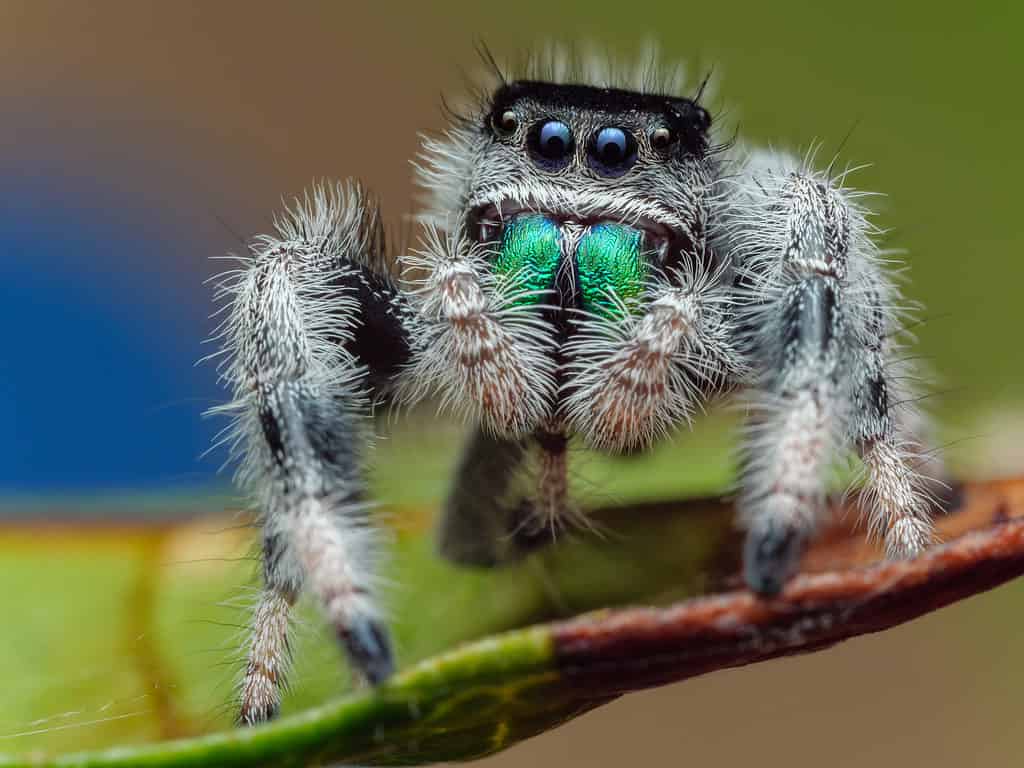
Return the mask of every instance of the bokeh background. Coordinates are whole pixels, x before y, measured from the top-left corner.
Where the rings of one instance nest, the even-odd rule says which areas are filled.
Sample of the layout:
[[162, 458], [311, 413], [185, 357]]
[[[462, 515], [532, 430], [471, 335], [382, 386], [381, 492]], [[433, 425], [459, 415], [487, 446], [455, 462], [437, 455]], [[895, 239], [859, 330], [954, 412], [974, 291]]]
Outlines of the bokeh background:
[[[479, 65], [473, 46], [483, 40], [501, 58], [550, 40], [582, 41], [625, 60], [653, 40], [666, 58], [686, 60], [695, 83], [712, 68], [719, 86], [709, 105], [748, 139], [801, 151], [815, 142], [850, 164], [872, 163], [851, 180], [858, 186], [887, 193], [875, 205], [891, 246], [907, 250], [912, 272], [908, 293], [927, 307], [918, 350], [942, 382], [930, 403], [953, 466], [965, 475], [996, 475], [1024, 467], [1024, 359], [1019, 352], [1024, 258], [1020, 181], [1024, 176], [1024, 103], [1016, 93], [1024, 69], [1022, 5], [1008, 3], [942, 4], [680, 3], [357, 3], [0, 2], [0, 426], [0, 517], [192, 514], [227, 494], [221, 454], [202, 456], [220, 425], [199, 415], [222, 396], [202, 342], [212, 328], [209, 279], [219, 268], [212, 257], [243, 249], [245, 238], [264, 229], [282, 197], [298, 193], [314, 179], [359, 176], [380, 194], [393, 227], [415, 206], [410, 165], [420, 133], [443, 127], [440, 95], [457, 97]], [[1015, 584], [880, 637], [862, 639], [826, 653], [713, 676], [622, 701], [495, 758], [494, 765], [738, 764], [754, 759], [768, 765], [1020, 765], [1024, 590]], [[440, 471], [423, 482], [428, 499], [444, 485]]]

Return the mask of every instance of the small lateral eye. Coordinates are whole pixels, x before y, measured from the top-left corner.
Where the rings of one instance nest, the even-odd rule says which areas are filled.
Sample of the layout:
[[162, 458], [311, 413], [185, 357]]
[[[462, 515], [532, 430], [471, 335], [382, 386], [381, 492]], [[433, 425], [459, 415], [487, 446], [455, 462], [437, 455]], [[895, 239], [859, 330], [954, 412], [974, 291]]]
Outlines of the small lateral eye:
[[509, 134], [515, 131], [518, 126], [518, 116], [514, 111], [509, 109], [502, 112], [496, 121], [496, 127], [504, 133]]
[[663, 126], [655, 129], [651, 134], [650, 139], [652, 147], [659, 150], [663, 150], [668, 148], [674, 140], [673, 132], [668, 128]]

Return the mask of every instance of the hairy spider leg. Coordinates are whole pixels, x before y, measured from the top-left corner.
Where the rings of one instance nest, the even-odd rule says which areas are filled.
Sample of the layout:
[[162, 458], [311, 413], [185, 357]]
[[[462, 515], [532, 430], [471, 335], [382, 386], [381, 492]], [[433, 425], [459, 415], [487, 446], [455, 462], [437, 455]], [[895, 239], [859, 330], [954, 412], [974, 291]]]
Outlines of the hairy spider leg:
[[736, 177], [726, 179], [721, 218], [725, 243], [737, 265], [739, 306], [747, 353], [756, 374], [750, 392], [751, 415], [746, 436], [740, 507], [748, 531], [745, 548], [745, 578], [751, 588], [762, 594], [776, 594], [797, 567], [807, 538], [814, 530], [824, 511], [828, 469], [836, 454], [854, 447], [865, 459], [868, 493], [863, 496], [872, 529], [883, 534], [889, 554], [907, 557], [917, 554], [931, 541], [932, 530], [927, 493], [914, 467], [916, 453], [911, 440], [900, 438], [887, 393], [892, 389], [883, 339], [895, 337], [899, 295], [883, 271], [873, 231], [857, 201], [857, 194], [838, 186], [828, 175], [807, 170], [789, 156], [754, 152]]
[[410, 312], [383, 263], [384, 240], [377, 204], [355, 183], [319, 187], [276, 220], [276, 234], [256, 238], [238, 270], [224, 277], [219, 297], [228, 302], [229, 314], [220, 329], [224, 358], [220, 371], [233, 390], [234, 401], [220, 409], [235, 417], [229, 436], [233, 456], [241, 460], [238, 479], [252, 497], [264, 530], [263, 571], [264, 589], [252, 618], [248, 660], [240, 692], [240, 722], [253, 725], [276, 715], [288, 665], [288, 626], [290, 609], [303, 587], [312, 590], [357, 674], [374, 685], [389, 677], [394, 667], [391, 645], [375, 596], [375, 561], [379, 543], [365, 502], [361, 466], [371, 401], [386, 394], [395, 375], [408, 358]]

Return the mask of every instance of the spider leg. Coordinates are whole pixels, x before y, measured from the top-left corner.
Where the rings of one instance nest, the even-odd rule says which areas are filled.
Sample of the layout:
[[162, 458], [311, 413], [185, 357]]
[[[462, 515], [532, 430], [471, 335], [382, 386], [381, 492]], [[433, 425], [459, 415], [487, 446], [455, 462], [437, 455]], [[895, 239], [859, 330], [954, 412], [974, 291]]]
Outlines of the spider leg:
[[[565, 434], [540, 431], [530, 437], [516, 439], [494, 436], [490, 431], [477, 427], [464, 448], [444, 509], [438, 532], [438, 545], [441, 555], [458, 564], [477, 567], [496, 567], [513, 563], [554, 541], [552, 533], [570, 515], [567, 464], [568, 438]], [[517, 495], [525, 489], [513, 482], [535, 450], [538, 455], [538, 468], [534, 492], [529, 495]]]
[[933, 536], [931, 510], [935, 502], [933, 494], [938, 491], [934, 477], [926, 478], [921, 472], [926, 468], [932, 472], [941, 472], [942, 468], [922, 454], [912, 418], [900, 417], [892, 405], [893, 394], [900, 391], [899, 381], [888, 375], [886, 361], [892, 356], [885, 314], [876, 300], [874, 310], [867, 321], [862, 360], [855, 382], [852, 434], [859, 455], [867, 471], [862, 498], [871, 514], [871, 531], [883, 538], [887, 554], [890, 558], [911, 558], [930, 545]]
[[539, 470], [536, 486], [536, 500], [531, 515], [521, 523], [518, 529], [521, 538], [529, 541], [552, 542], [559, 528], [573, 517], [575, 511], [570, 502], [568, 468], [568, 435], [560, 429], [555, 431], [540, 430], [534, 435], [539, 451]]
[[497, 436], [477, 426], [464, 447], [443, 512], [438, 532], [438, 547], [441, 554], [449, 560], [464, 565], [490, 567], [516, 559], [517, 550], [513, 535], [518, 526], [516, 505], [507, 501], [515, 474], [523, 464], [527, 450], [527, 440]]
[[[252, 725], [272, 719], [279, 710], [282, 690], [291, 660], [289, 644], [290, 613], [302, 587], [302, 575], [290, 552], [284, 549], [278, 536], [265, 536], [263, 547], [263, 573], [264, 587], [250, 621], [249, 642], [246, 668], [240, 685], [238, 722], [244, 725]], [[291, 558], [287, 563], [282, 558]]]
[[883, 532], [889, 554], [913, 556], [932, 540], [927, 498], [914, 467], [917, 459], [908, 441], [899, 440], [888, 394], [891, 385], [886, 366], [893, 352], [884, 342], [898, 331], [899, 294], [884, 271], [871, 228], [853, 193], [834, 184], [826, 175], [806, 170], [789, 157], [755, 153], [738, 175], [730, 180], [722, 212], [725, 245], [737, 267], [739, 299], [747, 353], [755, 372], [740, 507], [748, 531], [745, 548], [745, 578], [751, 588], [762, 594], [776, 594], [796, 569], [806, 541], [818, 523], [825, 506], [827, 471], [837, 454], [854, 446], [861, 453], [867, 472], [867, 504], [872, 530]]
[[311, 588], [357, 674], [376, 685], [391, 674], [394, 664], [388, 635], [374, 597], [374, 564], [378, 539], [369, 519], [361, 473], [362, 450], [369, 428], [370, 398], [385, 395], [394, 375], [408, 355], [407, 310], [383, 260], [383, 237], [378, 210], [357, 185], [319, 187], [276, 220], [276, 233], [256, 239], [240, 270], [225, 277], [220, 296], [228, 302], [228, 314], [219, 332], [224, 346], [221, 373], [233, 390], [234, 402], [220, 409], [235, 416], [232, 454], [241, 460], [238, 479], [253, 497], [264, 528], [264, 590], [253, 618], [248, 664], [241, 688], [240, 719], [249, 725], [275, 715], [287, 664], [288, 613], [302, 587]]

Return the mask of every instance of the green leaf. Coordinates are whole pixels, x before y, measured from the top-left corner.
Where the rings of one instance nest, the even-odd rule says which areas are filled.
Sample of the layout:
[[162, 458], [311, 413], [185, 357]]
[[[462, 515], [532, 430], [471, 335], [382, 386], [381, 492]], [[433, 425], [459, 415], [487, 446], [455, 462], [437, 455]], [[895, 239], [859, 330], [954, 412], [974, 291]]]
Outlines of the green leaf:
[[[254, 563], [236, 558], [247, 551], [250, 531], [213, 518], [171, 526], [9, 526], [0, 533], [0, 561], [6, 585], [0, 671], [7, 685], [0, 707], [0, 765], [300, 766], [342, 762], [362, 764], [420, 764], [482, 756], [553, 727], [624, 692], [783, 655], [817, 649], [857, 634], [881, 630], [1024, 573], [1024, 520], [1024, 483], [970, 486], [964, 506], [941, 522], [948, 545], [912, 562], [863, 567], [877, 556], [858, 533], [838, 527], [807, 555], [808, 570], [841, 569], [798, 577], [779, 600], [765, 602], [727, 587], [737, 567], [731, 508], [722, 502], [648, 503], [606, 509], [594, 515], [607, 536], [570, 539], [514, 568], [490, 572], [458, 570], [436, 560], [422, 529], [430, 511], [412, 508], [397, 516], [392, 605], [403, 671], [383, 688], [336, 697], [344, 687], [343, 664], [327, 633], [311, 628], [299, 637], [294, 687], [280, 721], [255, 729], [232, 729], [230, 703], [246, 607], [223, 602], [237, 593]], [[509, 628], [614, 604], [641, 602], [665, 606], [610, 610], [505, 632]], [[714, 597], [685, 600], [687, 596], [710, 591]]]

